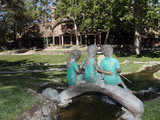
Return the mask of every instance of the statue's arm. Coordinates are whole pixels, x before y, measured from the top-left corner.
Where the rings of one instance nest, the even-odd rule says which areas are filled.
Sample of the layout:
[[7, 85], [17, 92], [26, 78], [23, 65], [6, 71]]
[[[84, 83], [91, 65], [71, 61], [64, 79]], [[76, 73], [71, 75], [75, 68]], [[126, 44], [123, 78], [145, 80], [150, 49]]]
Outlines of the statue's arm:
[[108, 71], [101, 70], [97, 64], [95, 62], [94, 65], [97, 71], [103, 74], [106, 74], [112, 76], [112, 73]]
[[76, 73], [81, 74], [82, 73], [82, 69], [79, 67], [76, 68]]
[[80, 71], [81, 73], [84, 68], [84, 64], [86, 63], [86, 59], [88, 58], [85, 58], [82, 62], [79, 69], [80, 69]]

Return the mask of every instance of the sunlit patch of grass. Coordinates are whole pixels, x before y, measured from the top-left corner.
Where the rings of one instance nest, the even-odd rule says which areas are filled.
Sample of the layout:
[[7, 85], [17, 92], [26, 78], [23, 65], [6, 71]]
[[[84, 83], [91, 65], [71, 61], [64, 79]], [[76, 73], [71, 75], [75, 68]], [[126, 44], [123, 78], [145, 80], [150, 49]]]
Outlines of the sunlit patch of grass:
[[21, 63], [22, 65], [24, 61], [24, 63], [26, 62], [30, 62], [34, 61], [36, 63], [47, 63], [51, 64], [56, 63], [54, 64], [59, 63], [63, 63], [67, 61], [68, 55], [69, 54], [59, 55], [46, 55], [35, 54], [31, 55], [1, 55], [0, 59], [1, 63], [2, 64], [7, 65], [6, 61], [7, 62], [14, 65], [14, 64], [20, 62], [18, 63], [23, 62]]
[[144, 108], [145, 112], [144, 110], [144, 115], [142, 120], [160, 120], [160, 99], [155, 100], [149, 101], [144, 103]]
[[0, 120], [11, 120], [15, 119], [22, 113], [30, 108], [31, 108], [31, 106], [37, 102], [37, 99], [33, 96], [27, 93], [26, 89], [24, 88], [19, 87], [5, 86], [6, 87], [2, 87], [0, 88], [4, 88], [6, 89], [1, 89], [0, 92]]
[[122, 64], [121, 67], [122, 72], [125, 72], [123, 73], [128, 72], [136, 72], [141, 68], [143, 68], [141, 67], [145, 64], [138, 64], [128, 63], [130, 64], [126, 63], [128, 64]]
[[0, 90], [9, 89], [15, 88], [17, 86], [2, 86], [4, 87], [0, 87]]
[[153, 58], [144, 56], [140, 57], [137, 57], [134, 55], [129, 56], [125, 57], [119, 57], [114, 55], [113, 57], [119, 58], [117, 59], [121, 62], [122, 62], [126, 60], [128, 60], [132, 62], [135, 61], [143, 62], [154, 61], [159, 61], [159, 58]]

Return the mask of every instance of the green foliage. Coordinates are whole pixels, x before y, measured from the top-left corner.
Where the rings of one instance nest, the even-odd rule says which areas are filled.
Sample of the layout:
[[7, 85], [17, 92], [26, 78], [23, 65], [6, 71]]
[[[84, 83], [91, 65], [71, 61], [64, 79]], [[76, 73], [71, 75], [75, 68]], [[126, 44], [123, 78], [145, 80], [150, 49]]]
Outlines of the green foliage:
[[107, 31], [108, 28], [113, 26], [111, 24], [112, 17], [109, 15], [112, 9], [111, 4], [110, 6], [111, 2], [110, 1], [102, 0], [104, 1], [92, 0], [86, 0], [88, 1], [80, 0], [75, 1], [71, 0], [61, 0], [61, 1], [57, 3], [55, 14], [55, 18], [67, 18], [65, 17], [70, 16], [74, 17], [75, 20], [78, 25], [79, 30], [82, 31], [98, 31], [96, 30], [103, 31]]
[[14, 1], [8, 0], [10, 1], [5, 1], [3, 5], [2, 4], [1, 12], [2, 14], [0, 22], [0, 26], [3, 26], [0, 29], [0, 33], [4, 35], [0, 38], [0, 39], [4, 40], [9, 34], [14, 34], [15, 31], [21, 31], [20, 27], [21, 28], [24, 27], [26, 20], [28, 20], [27, 16], [26, 15], [26, 9], [24, 7], [24, 2], [22, 0], [16, 1], [18, 0], [12, 0]]
[[[48, 18], [48, 17], [50, 13], [49, 2], [49, 0], [6, 0], [8, 1], [4, 1], [2, 5], [1, 3], [0, 14], [0, 33], [1, 37], [0, 39], [0, 43], [1, 47], [5, 42], [11, 41], [12, 42], [16, 40], [16, 38], [21, 38], [24, 33], [25, 32], [37, 22], [42, 21], [43, 18], [44, 20], [44, 16]], [[50, 5], [52, 5], [51, 2]]]
[[153, 4], [155, 3], [150, 3], [149, 7], [148, 5], [148, 10], [144, 19], [146, 20], [144, 21], [146, 25], [157, 31], [158, 29], [159, 31], [158, 27], [159, 29], [160, 21], [160, 13], [159, 15], [160, 11], [160, 2], [157, 3]]
[[153, 28], [157, 28], [159, 19], [159, 11], [160, 7], [159, 2], [158, 4], [156, 0], [140, 0], [142, 1], [137, 0], [133, 1], [134, 0], [100, 0], [102, 1], [96, 0], [62, 0], [57, 3], [55, 17], [58, 18], [65, 18], [68, 16], [73, 16], [76, 20], [78, 27], [80, 31], [99, 31], [103, 32], [104, 31], [108, 31], [110, 28], [115, 29], [113, 28], [120, 29], [124, 29], [125, 31], [129, 31], [133, 32], [136, 24], [140, 25], [146, 28], [153, 27]]
[[93, 1], [89, 0], [90, 1], [86, 1], [84, 6], [82, 6], [82, 11], [83, 9], [82, 13], [84, 14], [83, 17], [84, 23], [82, 20], [82, 25], [80, 26], [82, 31], [84, 30], [89, 31], [108, 31], [109, 28], [114, 26], [114, 23], [111, 21], [113, 20], [112, 17], [112, 1], [108, 1], [104, 0], [100, 1], [96, 0]]

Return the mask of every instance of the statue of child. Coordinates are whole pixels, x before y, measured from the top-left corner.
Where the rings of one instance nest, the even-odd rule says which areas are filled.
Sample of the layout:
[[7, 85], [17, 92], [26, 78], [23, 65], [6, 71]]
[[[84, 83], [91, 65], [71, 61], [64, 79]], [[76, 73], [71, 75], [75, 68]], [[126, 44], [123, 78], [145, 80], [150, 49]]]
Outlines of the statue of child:
[[89, 46], [88, 47], [88, 51], [87, 51], [88, 53], [86, 58], [81, 65], [81, 68], [84, 68], [84, 80], [87, 82], [93, 82], [95, 83], [99, 78], [100, 80], [100, 75], [97, 71], [98, 67], [96, 61], [97, 47], [96, 45], [91, 45]]
[[76, 62], [78, 61], [81, 56], [81, 51], [77, 50], [72, 50], [70, 54], [69, 59], [67, 66], [67, 85], [70, 86], [75, 85], [77, 83], [78, 79], [77, 73], [80, 73], [80, 70]]
[[[119, 85], [119, 84], [123, 86], [123, 88], [127, 89], [126, 85], [124, 84], [119, 75], [120, 71], [121, 73], [119, 61], [116, 59], [112, 57], [113, 51], [113, 47], [112, 49], [111, 45], [103, 45], [103, 53], [105, 57], [101, 62], [100, 65], [101, 70], [100, 72], [104, 73], [104, 83], [106, 84], [115, 85]], [[109, 75], [104, 72], [104, 71], [111, 72], [112, 74], [113, 75]]]

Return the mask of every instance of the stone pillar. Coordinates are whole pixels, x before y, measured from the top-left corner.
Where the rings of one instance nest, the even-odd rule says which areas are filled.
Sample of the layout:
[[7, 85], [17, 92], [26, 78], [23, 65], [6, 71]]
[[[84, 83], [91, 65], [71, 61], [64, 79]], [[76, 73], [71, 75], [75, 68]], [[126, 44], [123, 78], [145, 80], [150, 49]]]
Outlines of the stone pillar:
[[59, 35], [59, 45], [61, 45], [61, 35]]
[[61, 37], [62, 43], [62, 47], [64, 44], [64, 35], [62, 35]]
[[53, 34], [52, 39], [52, 44], [55, 45], [55, 36]]
[[72, 37], [73, 37], [71, 33], [70, 36], [70, 45], [73, 45], [72, 41]]
[[85, 44], [87, 44], [87, 35], [85, 33]]
[[80, 33], [80, 45], [82, 45], [82, 35]]
[[96, 35], [94, 35], [94, 43], [96, 46]]
[[101, 32], [99, 35], [99, 41], [100, 47], [102, 45], [101, 36]]

